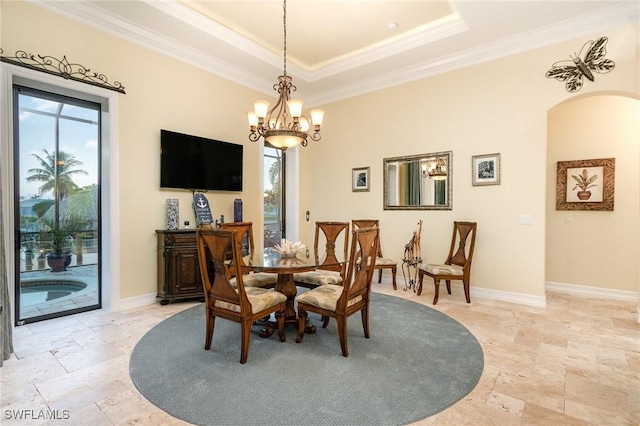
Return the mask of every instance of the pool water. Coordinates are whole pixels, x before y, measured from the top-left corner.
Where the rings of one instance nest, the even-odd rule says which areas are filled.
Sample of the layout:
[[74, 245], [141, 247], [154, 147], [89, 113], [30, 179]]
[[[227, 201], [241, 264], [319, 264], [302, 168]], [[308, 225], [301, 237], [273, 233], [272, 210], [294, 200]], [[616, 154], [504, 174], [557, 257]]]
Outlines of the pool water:
[[79, 281], [67, 280], [54, 281], [50, 280], [41, 280], [37, 281], [22, 282], [21, 287], [20, 300], [21, 306], [29, 306], [47, 302], [68, 296], [86, 288], [88, 286], [84, 283]]

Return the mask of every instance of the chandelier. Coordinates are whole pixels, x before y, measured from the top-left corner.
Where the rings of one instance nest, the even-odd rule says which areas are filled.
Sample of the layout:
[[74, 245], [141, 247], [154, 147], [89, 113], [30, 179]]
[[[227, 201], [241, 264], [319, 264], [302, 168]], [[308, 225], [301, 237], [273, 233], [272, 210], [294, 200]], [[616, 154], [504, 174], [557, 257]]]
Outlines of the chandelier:
[[422, 177], [425, 178], [429, 177], [434, 180], [444, 180], [447, 175], [446, 165], [442, 159], [437, 159], [430, 162], [430, 164], [423, 163], [421, 167], [422, 173]]
[[307, 146], [307, 138], [317, 141], [321, 139], [320, 130], [324, 115], [324, 111], [320, 109], [314, 109], [310, 111], [311, 120], [303, 115], [302, 108], [303, 103], [302, 99], [291, 99], [291, 92], [297, 90], [296, 86], [292, 84], [292, 78], [287, 75], [286, 66], [286, 0], [284, 0], [283, 6], [284, 62], [284, 74], [278, 77], [278, 83], [272, 87], [278, 92], [279, 97], [274, 106], [270, 108], [270, 103], [264, 100], [255, 100], [254, 105], [254, 111], [247, 112], [250, 129], [249, 139], [254, 142], [262, 136], [266, 142], [275, 147], [284, 150], [300, 145]]

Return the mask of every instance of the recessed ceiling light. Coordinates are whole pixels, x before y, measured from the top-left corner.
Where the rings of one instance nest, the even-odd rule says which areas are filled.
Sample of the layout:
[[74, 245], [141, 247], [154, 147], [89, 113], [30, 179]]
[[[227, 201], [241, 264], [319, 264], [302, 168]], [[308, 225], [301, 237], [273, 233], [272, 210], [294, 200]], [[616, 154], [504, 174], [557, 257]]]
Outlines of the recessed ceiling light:
[[398, 26], [399, 25], [395, 22], [389, 22], [388, 27], [389, 30], [395, 30]]

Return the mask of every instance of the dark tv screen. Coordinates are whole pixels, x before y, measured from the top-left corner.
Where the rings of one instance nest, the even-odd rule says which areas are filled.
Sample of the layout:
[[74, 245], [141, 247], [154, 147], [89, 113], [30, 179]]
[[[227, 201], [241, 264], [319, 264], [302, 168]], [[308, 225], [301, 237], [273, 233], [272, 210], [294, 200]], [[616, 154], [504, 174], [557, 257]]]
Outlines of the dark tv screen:
[[243, 145], [236, 144], [184, 134], [166, 130], [161, 130], [161, 188], [170, 188], [196, 190], [242, 191], [243, 167]]

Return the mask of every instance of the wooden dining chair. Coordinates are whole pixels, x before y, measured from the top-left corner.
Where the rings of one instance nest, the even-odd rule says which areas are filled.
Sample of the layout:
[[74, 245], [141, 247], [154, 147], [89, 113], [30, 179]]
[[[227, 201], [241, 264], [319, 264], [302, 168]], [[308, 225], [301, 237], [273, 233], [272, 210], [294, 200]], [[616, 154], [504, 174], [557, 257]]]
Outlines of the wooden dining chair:
[[[293, 276], [295, 284], [302, 287], [313, 288], [327, 284], [340, 285], [343, 281], [346, 268], [344, 261], [348, 256], [349, 228], [349, 222], [316, 221], [314, 247], [314, 251], [316, 258], [316, 262], [319, 266], [313, 271], [297, 273]], [[335, 252], [340, 241], [341, 235], [343, 235], [343, 241], [342, 258]], [[324, 249], [324, 257], [320, 264], [320, 247], [321, 239], [325, 240]]]
[[[237, 230], [230, 231], [201, 228], [197, 230], [198, 256], [205, 297], [206, 315], [205, 350], [210, 350], [212, 343], [216, 316], [239, 323], [241, 327], [241, 352], [240, 363], [244, 364], [247, 360], [251, 334], [251, 327], [256, 321], [275, 313], [278, 326], [280, 340], [285, 343], [286, 339], [284, 328], [284, 324], [287, 297], [283, 294], [274, 290], [255, 287], [245, 287], [241, 267], [241, 256], [237, 241]], [[229, 251], [232, 257], [231, 267], [235, 270], [236, 286], [231, 286], [226, 264]]]
[[[381, 244], [378, 245], [378, 252], [375, 261], [375, 267], [378, 271], [378, 283], [381, 283], [383, 270], [387, 269], [391, 270], [393, 290], [397, 289], [396, 279], [397, 271], [397, 261], [383, 256], [381, 248]], [[352, 229], [372, 227], [379, 227], [379, 220], [375, 219], [354, 219], [352, 222]]]
[[[314, 312], [320, 314], [323, 318], [323, 329], [327, 326], [329, 318], [336, 318], [338, 333], [343, 357], [348, 357], [347, 328], [347, 318], [357, 312], [361, 312], [361, 316], [365, 338], [370, 338], [369, 321], [369, 308], [371, 289], [375, 264], [373, 260], [377, 254], [379, 239], [379, 228], [359, 228], [353, 231], [348, 272], [341, 286], [335, 285], [323, 285], [298, 295], [295, 299], [298, 307], [298, 331], [296, 342], [300, 343], [303, 338], [307, 321], [308, 312]], [[361, 261], [356, 261], [359, 257]]]
[[[249, 266], [244, 262], [245, 254], [247, 258], [251, 260], [255, 250], [254, 243], [252, 222], [224, 222], [219, 225], [219, 229], [226, 230], [236, 230], [236, 243], [240, 248], [241, 256], [240, 260], [242, 261], [241, 266], [244, 267]], [[277, 280], [277, 274], [260, 272], [244, 272], [244, 283], [246, 287], [253, 287], [274, 288]], [[235, 278], [232, 273], [231, 285], [235, 287]]]
[[449, 253], [446, 260], [443, 264], [433, 264], [421, 265], [418, 269], [418, 283], [417, 296], [422, 293], [423, 279], [425, 275], [433, 278], [435, 289], [433, 304], [437, 303], [439, 296], [439, 286], [441, 280], [445, 280], [447, 288], [448, 294], [451, 294], [451, 280], [461, 280], [463, 283], [464, 291], [467, 303], [470, 303], [470, 292], [469, 288], [471, 267], [475, 244], [477, 226], [477, 222], [454, 221], [453, 233]]

